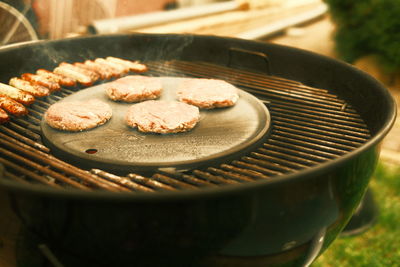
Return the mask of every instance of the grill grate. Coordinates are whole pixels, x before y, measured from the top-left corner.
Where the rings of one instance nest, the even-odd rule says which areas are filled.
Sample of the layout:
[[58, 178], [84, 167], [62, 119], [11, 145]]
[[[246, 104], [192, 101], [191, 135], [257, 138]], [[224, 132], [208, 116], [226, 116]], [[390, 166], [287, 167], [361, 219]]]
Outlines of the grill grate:
[[370, 137], [367, 127], [354, 109], [346, 102], [327, 90], [306, 86], [298, 82], [276, 77], [199, 62], [167, 61], [169, 62], [147, 62], [150, 69], [148, 74], [154, 76], [179, 76], [223, 79], [255, 95], [268, 106], [272, 119], [271, 134], [262, 146], [247, 155], [217, 167], [210, 167], [200, 170], [193, 170], [181, 173], [170, 170], [161, 170], [148, 177], [132, 173], [125, 176], [120, 176], [98, 169], [86, 171], [54, 157], [46, 146], [41, 143], [39, 122], [46, 109], [52, 104], [75, 91], [70, 89], [64, 89], [50, 96], [38, 100], [31, 106], [29, 116], [14, 118], [8, 123], [0, 126], [0, 163], [5, 166], [4, 177], [20, 183], [41, 184], [60, 189], [74, 188], [87, 191], [95, 190], [145, 192], [187, 190], [196, 190], [207, 187], [244, 183], [268, 178], [298, 171], [344, 155], [365, 143]]

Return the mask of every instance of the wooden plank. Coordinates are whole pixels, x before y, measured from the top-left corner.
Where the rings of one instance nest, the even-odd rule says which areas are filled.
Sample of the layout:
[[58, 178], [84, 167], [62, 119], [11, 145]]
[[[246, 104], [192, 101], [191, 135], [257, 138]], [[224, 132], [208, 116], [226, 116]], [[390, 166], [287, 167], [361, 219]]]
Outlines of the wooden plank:
[[304, 3], [301, 1], [296, 4], [289, 5], [284, 8], [280, 5], [263, 8], [225, 12], [217, 15], [205, 16], [198, 18], [188, 19], [181, 21], [150, 27], [145, 27], [131, 30], [135, 32], [160, 33], [190, 33], [210, 35], [215, 35], [237, 37], [240, 33], [278, 21], [284, 18], [288, 18], [298, 13], [309, 11], [322, 3], [318, 0], [314, 0], [312, 1], [307, 1]]

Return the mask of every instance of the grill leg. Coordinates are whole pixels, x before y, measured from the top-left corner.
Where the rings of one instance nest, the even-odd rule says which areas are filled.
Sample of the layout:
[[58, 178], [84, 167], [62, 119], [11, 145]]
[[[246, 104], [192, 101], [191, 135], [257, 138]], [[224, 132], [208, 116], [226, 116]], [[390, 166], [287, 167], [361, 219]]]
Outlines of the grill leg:
[[373, 226], [377, 219], [378, 215], [378, 208], [376, 204], [374, 199], [372, 190], [369, 187], [364, 197], [356, 211], [353, 216], [340, 235], [342, 237], [357, 235], [362, 233], [366, 231]]

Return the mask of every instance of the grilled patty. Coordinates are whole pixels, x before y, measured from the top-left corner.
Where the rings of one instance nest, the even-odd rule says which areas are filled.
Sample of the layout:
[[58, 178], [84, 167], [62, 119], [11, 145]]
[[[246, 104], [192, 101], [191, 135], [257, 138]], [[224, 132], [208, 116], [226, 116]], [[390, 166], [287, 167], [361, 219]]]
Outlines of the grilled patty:
[[239, 97], [238, 92], [236, 87], [222, 80], [212, 79], [204, 79], [201, 78], [197, 79], [184, 79], [177, 90], [177, 94], [179, 101], [194, 105], [200, 108], [207, 109], [220, 108], [232, 106], [236, 103]]
[[195, 127], [200, 117], [198, 108], [194, 106], [179, 102], [172, 102], [150, 100], [136, 104], [130, 107], [126, 115], [126, 123], [133, 128], [137, 127], [139, 131], [143, 132], [160, 133], [166, 134], [167, 133], [175, 133], [188, 131]]
[[69, 131], [81, 131], [93, 128], [103, 124], [109, 120], [112, 116], [112, 112], [111, 107], [107, 104], [99, 100], [91, 100], [87, 101], [65, 102], [56, 103], [49, 107], [44, 116], [47, 123], [52, 127], [60, 130]]
[[116, 80], [105, 85], [106, 87], [106, 92], [110, 99], [115, 101], [132, 102], [137, 102], [145, 100], [155, 99], [159, 97], [161, 93], [162, 89], [162, 85], [158, 78], [137, 75], [131, 75]]

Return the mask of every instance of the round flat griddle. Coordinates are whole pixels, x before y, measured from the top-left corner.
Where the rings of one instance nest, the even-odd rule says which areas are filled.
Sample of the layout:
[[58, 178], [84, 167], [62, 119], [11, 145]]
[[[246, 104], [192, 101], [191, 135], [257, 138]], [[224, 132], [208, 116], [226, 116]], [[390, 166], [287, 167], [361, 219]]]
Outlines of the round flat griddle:
[[[239, 99], [235, 106], [226, 108], [209, 110], [200, 110], [200, 121], [190, 132], [171, 134], [159, 134], [143, 133], [126, 125], [125, 116], [127, 110], [133, 103], [114, 102], [107, 97], [103, 83], [77, 92], [60, 100], [60, 102], [81, 101], [92, 99], [99, 99], [109, 104], [113, 111], [113, 116], [107, 123], [91, 130], [79, 132], [70, 132], [62, 131], [52, 128], [42, 119], [41, 125], [43, 141], [52, 151], [55, 155], [67, 160], [88, 168], [99, 168], [114, 171], [130, 172], [135, 171], [152, 171], [162, 168], [173, 168], [181, 170], [196, 168], [206, 164], [210, 165], [241, 155], [260, 143], [268, 130], [270, 122], [270, 115], [264, 104], [249, 93], [239, 90]], [[160, 79], [163, 85], [163, 91], [160, 100], [177, 101], [175, 91], [179, 83], [186, 78], [162, 77]]]

